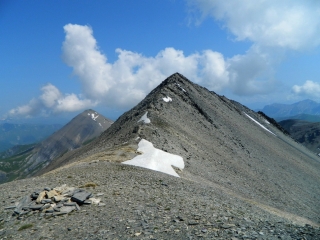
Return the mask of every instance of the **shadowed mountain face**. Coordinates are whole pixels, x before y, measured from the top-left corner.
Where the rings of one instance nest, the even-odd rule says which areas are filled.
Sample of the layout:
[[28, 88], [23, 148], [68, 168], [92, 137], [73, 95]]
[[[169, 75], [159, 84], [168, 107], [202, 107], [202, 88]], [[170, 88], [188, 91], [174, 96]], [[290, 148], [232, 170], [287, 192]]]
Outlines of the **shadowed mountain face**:
[[93, 110], [86, 110], [74, 118], [66, 125], [43, 141], [36, 145], [31, 145], [17, 146], [9, 150], [3, 154], [2, 162], [0, 162], [0, 170], [2, 170], [8, 174], [6, 179], [3, 172], [1, 175], [0, 182], [13, 180], [18, 177], [32, 176], [43, 168], [55, 159], [60, 157], [64, 154], [80, 147], [84, 144], [88, 143], [98, 136], [112, 124], [112, 121], [107, 119], [103, 116]]
[[48, 164], [54, 159], [60, 157], [67, 152], [75, 149], [90, 141], [101, 134], [106, 129], [111, 126], [112, 122], [103, 116], [96, 112], [92, 110], [87, 110], [82, 113], [78, 115], [62, 128], [35, 147], [35, 153], [28, 160], [27, 164], [31, 165], [26, 169], [28, 173], [40, 167], [42, 168]]
[[[115, 153], [112, 149], [123, 146], [136, 146], [140, 139], [145, 139], [151, 142], [157, 148], [183, 157], [185, 164], [184, 171], [177, 171], [181, 178], [199, 183], [218, 186], [235, 195], [244, 197], [281, 210], [300, 215], [318, 222], [320, 214], [320, 163], [316, 157], [283, 133], [269, 122], [261, 115], [252, 111], [244, 106], [219, 95], [191, 82], [180, 74], [174, 74], [164, 81], [134, 108], [124, 114], [94, 142], [80, 149], [71, 153], [59, 160], [61, 165], [81, 160], [94, 160], [123, 161], [131, 158], [126, 158], [111, 160], [110, 156]], [[150, 122], [138, 121], [146, 114]], [[53, 169], [50, 165], [45, 171]], [[127, 152], [123, 151], [122, 157]]]
[[310, 100], [305, 100], [292, 104], [279, 104], [277, 103], [265, 106], [262, 110], [264, 113], [271, 117], [276, 118], [285, 118], [294, 116], [298, 115], [297, 118], [302, 117], [306, 117], [306, 115], [320, 115], [320, 104], [314, 101]]
[[289, 132], [293, 139], [294, 139], [315, 153], [320, 153], [320, 123], [315, 121], [315, 123], [299, 120], [291, 119], [289, 120], [285, 120], [278, 123]]

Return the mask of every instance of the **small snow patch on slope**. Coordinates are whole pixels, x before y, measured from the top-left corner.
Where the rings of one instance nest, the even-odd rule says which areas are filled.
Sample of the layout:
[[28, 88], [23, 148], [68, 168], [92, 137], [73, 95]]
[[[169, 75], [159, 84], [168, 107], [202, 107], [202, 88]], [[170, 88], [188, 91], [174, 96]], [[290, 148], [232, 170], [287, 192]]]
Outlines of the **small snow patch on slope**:
[[140, 118], [141, 119], [137, 122], [143, 121], [143, 122], [148, 124], [149, 123], [151, 122], [149, 118], [147, 117], [148, 111]]
[[276, 136], [276, 134], [275, 134], [261, 124], [246, 113], [244, 112], [245, 115], [257, 124], [265, 130]]
[[88, 113], [88, 116], [92, 116], [91, 117], [95, 122], [96, 120], [99, 116], [96, 112], [97, 115], [96, 115], [93, 113], [89, 114], [91, 113]]
[[163, 101], [167, 102], [171, 102], [173, 100], [171, 98], [167, 96], [168, 97], [164, 97], [163, 100]]
[[179, 85], [181, 84], [176, 83], [177, 86], [184, 92], [186, 92], [186, 90]]
[[123, 164], [138, 166], [149, 169], [161, 172], [177, 177], [180, 176], [173, 170], [172, 166], [182, 169], [184, 168], [184, 162], [182, 157], [180, 156], [168, 153], [154, 147], [152, 143], [142, 138], [138, 145], [139, 146], [138, 150], [144, 154], [137, 156], [131, 160], [123, 162]]

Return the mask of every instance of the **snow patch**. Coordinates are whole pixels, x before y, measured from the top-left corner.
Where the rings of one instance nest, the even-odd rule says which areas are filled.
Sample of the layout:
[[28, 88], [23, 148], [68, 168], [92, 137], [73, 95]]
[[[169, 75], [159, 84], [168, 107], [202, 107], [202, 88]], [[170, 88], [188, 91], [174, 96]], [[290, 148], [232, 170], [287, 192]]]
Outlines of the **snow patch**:
[[173, 170], [172, 166], [182, 169], [184, 168], [184, 162], [182, 157], [180, 156], [168, 153], [154, 147], [152, 143], [142, 138], [138, 145], [140, 147], [136, 150], [144, 153], [141, 155], [139, 155], [130, 160], [123, 162], [123, 164], [132, 165], [141, 167], [161, 172], [177, 177], [180, 176]]
[[98, 124], [102, 127], [101, 123]]
[[265, 119], [263, 120], [268, 124], [270, 124], [270, 122]]
[[140, 120], [138, 122], [142, 121], [147, 124], [152, 122], [150, 120], [147, 116], [148, 112], [148, 111], [140, 118]]
[[176, 83], [177, 86], [184, 92], [186, 92], [186, 90], [179, 85], [181, 84]]
[[276, 136], [276, 134], [275, 134], [261, 124], [246, 113], [244, 112], [245, 115], [257, 124], [265, 130]]
[[168, 96], [166, 97], [165, 98], [164, 96], [163, 101], [167, 102], [171, 102], [173, 100]]
[[88, 113], [89, 117], [91, 114], [91, 117], [95, 122], [96, 120], [99, 116], [99, 115], [94, 116], [96, 115], [93, 113], [92, 114]]

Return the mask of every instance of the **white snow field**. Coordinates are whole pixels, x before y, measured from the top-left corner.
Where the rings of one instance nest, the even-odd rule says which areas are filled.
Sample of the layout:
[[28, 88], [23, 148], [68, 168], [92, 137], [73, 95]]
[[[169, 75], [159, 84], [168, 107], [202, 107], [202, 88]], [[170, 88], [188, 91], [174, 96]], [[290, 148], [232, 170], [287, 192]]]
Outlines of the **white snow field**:
[[257, 124], [265, 130], [276, 136], [276, 134], [275, 134], [261, 124], [246, 113], [244, 112], [245, 115]]
[[149, 118], [147, 116], [148, 110], [140, 119], [138, 122], [142, 121], [147, 124], [151, 122]]
[[172, 167], [173, 166], [182, 169], [184, 168], [184, 161], [181, 156], [168, 153], [154, 147], [152, 143], [142, 138], [138, 145], [139, 146], [138, 151], [142, 152], [142, 155], [139, 155], [130, 160], [123, 162], [123, 164], [138, 166], [149, 169], [161, 172], [177, 177], [179, 176]]
[[164, 97], [163, 100], [163, 101], [167, 102], [171, 102], [173, 100], [171, 98], [167, 96], [168, 97]]

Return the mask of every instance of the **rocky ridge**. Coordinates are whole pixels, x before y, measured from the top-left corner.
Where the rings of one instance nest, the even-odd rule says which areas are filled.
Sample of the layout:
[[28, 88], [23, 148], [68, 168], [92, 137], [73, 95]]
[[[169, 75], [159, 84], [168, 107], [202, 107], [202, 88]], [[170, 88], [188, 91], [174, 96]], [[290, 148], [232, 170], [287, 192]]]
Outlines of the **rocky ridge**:
[[[97, 184], [97, 188], [89, 190], [94, 194], [104, 192], [102, 200], [106, 205], [102, 207], [91, 205], [84, 209], [66, 215], [47, 218], [36, 213], [26, 218], [16, 219], [9, 210], [3, 210], [0, 215], [3, 220], [0, 226], [2, 236], [18, 238], [42, 238], [127, 239], [137, 238], [144, 239], [194, 239], [200, 237], [208, 239], [319, 239], [319, 206], [320, 186], [319, 161], [315, 156], [271, 124], [264, 117], [237, 103], [193, 83], [180, 74], [174, 74], [163, 82], [135, 107], [121, 116], [117, 121], [98, 138], [80, 149], [72, 151], [48, 165], [39, 177], [1, 185], [4, 194], [0, 197], [0, 201], [6, 204], [22, 197], [20, 191], [32, 192], [35, 186], [57, 186], [63, 184], [71, 186], [82, 186], [89, 181]], [[140, 139], [149, 140], [157, 149], [184, 157], [185, 167], [182, 171], [178, 170], [179, 178], [158, 172], [119, 163], [131, 159], [138, 154], [137, 147]], [[150, 122], [139, 121], [146, 113]], [[31, 224], [30, 228], [18, 231], [22, 227]]]

